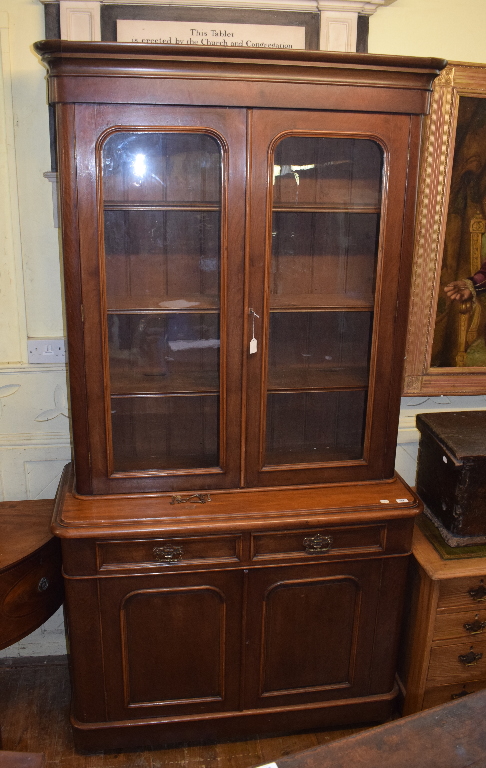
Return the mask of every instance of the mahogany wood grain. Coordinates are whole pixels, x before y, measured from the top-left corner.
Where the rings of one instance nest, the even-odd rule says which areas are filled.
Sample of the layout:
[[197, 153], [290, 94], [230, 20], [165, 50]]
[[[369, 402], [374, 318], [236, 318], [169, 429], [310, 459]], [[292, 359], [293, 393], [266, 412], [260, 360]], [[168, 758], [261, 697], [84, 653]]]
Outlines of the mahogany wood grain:
[[[68, 466], [57, 497], [54, 530], [62, 539], [77, 539], [117, 535], [122, 538], [130, 538], [137, 534], [150, 534], [198, 531], [246, 530], [250, 527], [270, 530], [283, 526], [302, 527], [302, 516], [305, 512], [306, 525], [380, 522], [384, 519], [396, 521], [401, 534], [392, 538], [395, 553], [410, 551], [411, 522], [420, 511], [422, 505], [409, 487], [397, 477], [390, 481], [283, 489], [248, 489], [244, 491], [211, 491], [210, 500], [199, 504], [196, 499], [182, 504], [172, 503], [173, 495], [145, 495], [98, 497], [80, 497], [74, 494], [72, 468]], [[189, 498], [191, 494], [181, 493], [182, 499]]]
[[[247, 49], [212, 52], [186, 46], [183, 53], [176, 47], [46, 41], [36, 46], [49, 67], [52, 100], [60, 102], [59, 121], [61, 168], [66, 170], [65, 252], [67, 281], [82, 283], [68, 294], [79, 307], [70, 309], [72, 375], [74, 440], [77, 447], [77, 491], [96, 494], [220, 488], [224, 487], [358, 481], [392, 476], [396, 432], [410, 248], [421, 116], [427, 109], [432, 79], [445, 64], [442, 60], [303, 52], [282, 53]], [[155, 454], [155, 440], [168, 416], [157, 417], [153, 386], [148, 388], [153, 410], [122, 410], [121, 419], [111, 415], [130, 395], [126, 388], [133, 385], [139, 398], [141, 381], [113, 383], [117, 401], [110, 402], [106, 308], [117, 309], [104, 287], [105, 269], [110, 273], [115, 245], [103, 235], [104, 220], [99, 194], [102, 187], [101, 154], [119, 132], [145, 133], [144, 141], [153, 142], [164, 128], [175, 144], [189, 133], [211, 136], [222, 144], [224, 164], [221, 239], [222, 288], [220, 425], [207, 452], [188, 458], [187, 437], [172, 445], [173, 462]], [[249, 306], [262, 308], [261, 287], [266, 285], [265, 252], [269, 211], [265, 197], [272, 148], [279, 133], [303, 142], [319, 136], [329, 143], [344, 134], [349, 145], [380, 146], [384, 154], [382, 216], [369, 397], [364, 375], [327, 382], [326, 399], [313, 382], [307, 395], [312, 411], [330, 410], [320, 427], [322, 451], [291, 443], [299, 469], [291, 470], [285, 459], [288, 440], [277, 439], [264, 457], [265, 410], [255, 368], [265, 350], [267, 317], [263, 322], [260, 354], [247, 361], [246, 344], [242, 347], [245, 281], [250, 285]], [[373, 164], [371, 156], [351, 182], [332, 173], [321, 191], [316, 210], [301, 213], [316, 218], [323, 205], [335, 211], [342, 207], [363, 222], [363, 210], [378, 212], [378, 187], [369, 188], [367, 176]], [[290, 383], [279, 381], [270, 396], [277, 412], [267, 425], [268, 432], [295, 412], [285, 391]], [[114, 181], [106, 180], [106, 215], [125, 215], [127, 202]], [[326, 433], [337, 418], [345, 419], [336, 435], [357, 432], [349, 448], [328, 451]], [[170, 205], [185, 202], [176, 199], [187, 177], [171, 171], [166, 178]], [[276, 216], [285, 216], [289, 179], [279, 179]], [[353, 273], [368, 272], [374, 253], [353, 253]], [[193, 413], [194, 443], [204, 443], [207, 417]], [[250, 415], [241, 453], [237, 413]], [[126, 444], [134, 427], [136, 451], [116, 451], [111, 442]], [[137, 205], [152, 188], [153, 183], [143, 183], [130, 201]], [[367, 409], [367, 428], [364, 435], [358, 427], [363, 410]], [[73, 132], [77, 136], [75, 157], [66, 144]], [[201, 204], [195, 187], [184, 204]], [[174, 436], [181, 414], [177, 411], [168, 430]], [[247, 249], [249, 274], [243, 278], [243, 249]], [[307, 390], [310, 384], [297, 380], [290, 389]], [[253, 163], [246, 179], [246, 147]], [[307, 179], [302, 179], [302, 199], [306, 202]], [[252, 118], [243, 108], [260, 107]], [[214, 206], [215, 186], [206, 201]], [[249, 381], [248, 390], [242, 380], [242, 366]], [[404, 259], [400, 273], [397, 265], [402, 250]], [[133, 221], [145, 211], [133, 209]], [[143, 247], [136, 260], [144, 264]], [[135, 282], [145, 271], [140, 265]], [[163, 394], [173, 392], [168, 382]], [[250, 240], [244, 243], [245, 226]], [[187, 267], [179, 272], [186, 280]], [[105, 242], [107, 259], [101, 256]], [[77, 370], [82, 359], [85, 371]]]
[[[198, 519], [198, 511], [207, 504], [170, 505], [170, 497], [75, 499], [65, 486], [70, 478], [66, 472], [57, 509], [61, 515], [71, 502], [78, 511], [86, 503], [98, 511], [98, 521], [85, 519], [87, 537], [62, 537], [74, 693], [72, 723], [78, 748], [122, 747], [250, 732], [255, 729], [299, 728], [388, 717], [397, 692], [393, 687], [399, 623], [406, 572], [407, 553], [417, 501], [411, 492], [403, 507], [390, 503], [386, 517], [369, 509], [358, 512], [363, 486], [327, 488], [346, 507], [306, 511], [307, 526], [302, 528], [302, 512], [291, 508], [271, 514], [261, 505], [277, 492], [233, 493], [219, 494], [220, 509], [228, 518], [228, 525]], [[170, 513], [177, 506], [176, 519], [160, 537], [155, 519], [135, 533], [145, 508], [162, 512], [160, 501]], [[324, 489], [301, 489], [296, 497], [291, 489], [279, 492], [288, 501], [318, 501]], [[337, 549], [306, 551], [303, 539], [332, 536]], [[165, 547], [180, 552], [180, 560], [158, 561], [154, 552]], [[118, 519], [113, 527], [105, 514], [113, 501]], [[239, 520], [230, 524], [232, 504], [240, 506]], [[390, 483], [377, 483], [373, 492], [383, 495]], [[398, 480], [390, 484], [394, 493], [406, 491]], [[342, 524], [328, 525], [327, 517]], [[70, 527], [58, 526], [60, 535]], [[75, 530], [84, 530], [79, 519]]]
[[54, 538], [50, 530], [53, 507], [53, 500], [0, 502], [0, 648], [8, 647], [32, 632], [47, 620], [59, 607], [63, 598], [63, 588], [61, 570], [60, 542]]
[[68, 316], [76, 471], [66, 470], [57, 496], [54, 530], [62, 541], [73, 686], [72, 724], [78, 749], [118, 748], [388, 718], [399, 690], [394, 683], [398, 637], [413, 521], [422, 503], [393, 472], [421, 122], [427, 110], [432, 80], [444, 65], [442, 60], [305, 52], [253, 51], [50, 41], [36, 45], [49, 69], [50, 98], [58, 108], [63, 189]]
[[12, 752], [4, 750], [0, 750], [0, 768], [44, 768], [45, 764], [45, 755], [41, 753]]
[[50, 527], [53, 511], [54, 501], [48, 500], [16, 501], [0, 502], [0, 523], [1, 527], [0, 546], [0, 569], [3, 570], [29, 556], [33, 551], [46, 544], [52, 539]]

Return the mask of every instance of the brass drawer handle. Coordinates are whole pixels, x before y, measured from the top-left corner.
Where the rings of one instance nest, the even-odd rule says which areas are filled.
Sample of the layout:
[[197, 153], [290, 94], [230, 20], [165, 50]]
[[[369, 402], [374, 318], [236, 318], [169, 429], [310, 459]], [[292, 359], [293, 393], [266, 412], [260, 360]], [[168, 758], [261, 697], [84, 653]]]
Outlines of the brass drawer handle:
[[153, 552], [155, 559], [160, 562], [171, 563], [176, 562], [182, 559], [183, 553], [183, 548], [180, 546], [176, 546], [166, 545], [162, 547], [154, 547]]
[[211, 501], [211, 498], [209, 494], [197, 493], [198, 494], [193, 494], [186, 497], [183, 497], [179, 495], [173, 495], [170, 503], [171, 505], [187, 503], [187, 502], [198, 503], [204, 504]]
[[474, 622], [470, 623], [464, 623], [463, 628], [471, 634], [477, 634], [482, 633], [486, 626], [486, 621], [481, 622], [476, 614]]
[[470, 588], [467, 593], [471, 596], [474, 601], [480, 602], [486, 600], [486, 588], [482, 582], [481, 582], [479, 586], [475, 588]]
[[471, 649], [467, 654], [458, 656], [459, 661], [466, 666], [472, 666], [476, 664], [483, 657], [483, 653], [476, 653]]
[[311, 554], [317, 554], [328, 551], [331, 547], [333, 540], [331, 536], [324, 536], [320, 534], [317, 534], [311, 537], [306, 537], [303, 541], [303, 545], [306, 553]]

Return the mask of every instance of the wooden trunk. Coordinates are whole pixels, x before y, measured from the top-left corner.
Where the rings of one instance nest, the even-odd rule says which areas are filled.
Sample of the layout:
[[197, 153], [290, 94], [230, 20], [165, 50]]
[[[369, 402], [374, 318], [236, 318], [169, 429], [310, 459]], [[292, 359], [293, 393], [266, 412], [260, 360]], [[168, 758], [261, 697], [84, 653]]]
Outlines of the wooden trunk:
[[450, 533], [458, 537], [457, 541], [448, 541], [450, 545], [467, 544], [470, 537], [486, 537], [486, 411], [465, 411], [424, 414], [417, 415], [417, 427], [421, 433], [417, 469], [417, 491], [428, 508]]

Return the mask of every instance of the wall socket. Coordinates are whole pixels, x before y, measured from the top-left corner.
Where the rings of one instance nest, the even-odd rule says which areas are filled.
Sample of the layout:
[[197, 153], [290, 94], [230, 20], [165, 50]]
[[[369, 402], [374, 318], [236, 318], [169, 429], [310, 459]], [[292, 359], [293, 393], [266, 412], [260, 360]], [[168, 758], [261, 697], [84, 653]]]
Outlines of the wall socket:
[[61, 338], [55, 339], [28, 339], [28, 362], [32, 364], [57, 364], [65, 362], [65, 341]]

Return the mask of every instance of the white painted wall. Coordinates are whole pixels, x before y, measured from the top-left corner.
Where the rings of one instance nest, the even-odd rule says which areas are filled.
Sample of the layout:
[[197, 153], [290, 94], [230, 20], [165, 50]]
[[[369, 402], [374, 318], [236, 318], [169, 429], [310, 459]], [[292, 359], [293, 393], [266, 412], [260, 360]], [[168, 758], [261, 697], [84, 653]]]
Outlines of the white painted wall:
[[[68, 419], [61, 412], [54, 416], [55, 405], [65, 398], [66, 387], [64, 366], [31, 367], [26, 361], [27, 337], [61, 337], [63, 331], [58, 230], [53, 227], [51, 185], [42, 175], [50, 169], [45, 77], [44, 70], [32, 49], [32, 43], [44, 36], [44, 10], [40, 0], [0, 0], [0, 407], [0, 499], [53, 498], [61, 468], [70, 458]], [[370, 19], [369, 50], [374, 53], [437, 56], [456, 60], [486, 62], [486, 0], [396, 0], [391, 4], [379, 9]], [[423, 411], [486, 407], [484, 397], [451, 398], [405, 398], [402, 405], [397, 454], [397, 469], [410, 484], [414, 482], [418, 434], [414, 426], [415, 413]], [[59, 611], [48, 623], [28, 638], [1, 652], [0, 656], [63, 654], [62, 616]]]
[[370, 19], [369, 49], [371, 53], [425, 56], [434, 56], [458, 61], [482, 63], [486, 61], [486, 44], [485, 39], [486, 17], [486, 3], [482, 0], [391, 0], [391, 4], [378, 10]]

